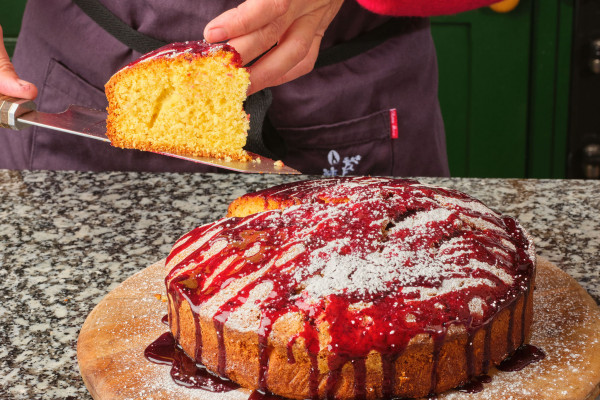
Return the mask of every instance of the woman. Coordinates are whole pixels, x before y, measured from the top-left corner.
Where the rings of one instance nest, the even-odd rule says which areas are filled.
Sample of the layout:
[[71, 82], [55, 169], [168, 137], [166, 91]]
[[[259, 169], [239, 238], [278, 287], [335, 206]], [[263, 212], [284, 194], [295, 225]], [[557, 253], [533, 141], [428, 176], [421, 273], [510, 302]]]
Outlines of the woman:
[[[489, 4], [490, 0], [415, 1], [407, 0], [313, 0], [226, 0], [218, 2], [183, 0], [170, 1], [148, 0], [143, 3], [103, 0], [102, 4], [113, 14], [135, 30], [163, 42], [205, 39], [212, 42], [227, 41], [237, 49], [246, 64], [262, 55], [251, 67], [250, 95], [270, 86], [273, 100], [268, 112], [263, 133], [267, 153], [308, 174], [347, 175], [446, 176], [448, 172], [443, 125], [437, 99], [437, 68], [434, 47], [425, 15], [446, 14]], [[107, 107], [103, 86], [115, 71], [142, 55], [118, 40], [97, 24], [72, 0], [54, 0], [43, 2], [28, 2], [12, 66], [4, 50], [0, 48], [0, 93], [35, 100], [40, 111], [61, 112], [71, 103], [99, 109]], [[113, 148], [103, 143], [35, 127], [19, 132], [0, 129], [0, 168], [25, 169], [125, 170], [166, 171], [212, 171], [208, 167], [139, 151]], [[409, 16], [393, 18], [382, 14]]]

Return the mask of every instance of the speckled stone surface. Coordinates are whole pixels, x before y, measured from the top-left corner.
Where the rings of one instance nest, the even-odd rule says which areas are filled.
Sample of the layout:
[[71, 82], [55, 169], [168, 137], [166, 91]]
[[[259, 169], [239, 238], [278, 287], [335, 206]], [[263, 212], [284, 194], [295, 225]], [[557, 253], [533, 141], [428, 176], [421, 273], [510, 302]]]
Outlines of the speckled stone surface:
[[[165, 257], [176, 239], [196, 226], [212, 221], [224, 215], [229, 202], [243, 193], [306, 177], [224, 174], [83, 173], [77, 172], [20, 172], [0, 170], [0, 358], [0, 399], [90, 399], [77, 367], [76, 343], [79, 330], [88, 314], [99, 301], [117, 285], [136, 272]], [[422, 182], [455, 188], [480, 199], [496, 210], [516, 217], [535, 239], [537, 252], [573, 276], [596, 300], [600, 301], [600, 181], [443, 179], [427, 178]]]

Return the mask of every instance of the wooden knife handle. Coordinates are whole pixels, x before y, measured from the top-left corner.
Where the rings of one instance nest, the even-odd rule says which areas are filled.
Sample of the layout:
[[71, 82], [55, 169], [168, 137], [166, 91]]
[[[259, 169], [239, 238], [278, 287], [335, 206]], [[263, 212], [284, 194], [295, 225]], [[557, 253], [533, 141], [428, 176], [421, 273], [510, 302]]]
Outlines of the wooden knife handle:
[[25, 125], [18, 122], [17, 118], [30, 111], [36, 110], [36, 105], [30, 100], [16, 98], [0, 94], [0, 127], [16, 130], [20, 130]]

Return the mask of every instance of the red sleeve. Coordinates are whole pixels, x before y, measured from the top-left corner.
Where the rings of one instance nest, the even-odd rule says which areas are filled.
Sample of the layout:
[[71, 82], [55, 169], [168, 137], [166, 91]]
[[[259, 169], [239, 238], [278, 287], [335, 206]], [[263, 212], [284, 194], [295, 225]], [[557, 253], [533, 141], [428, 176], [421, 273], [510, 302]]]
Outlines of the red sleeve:
[[445, 15], [458, 13], [489, 5], [499, 0], [357, 0], [360, 5], [370, 11], [378, 14], [398, 16], [423, 16]]

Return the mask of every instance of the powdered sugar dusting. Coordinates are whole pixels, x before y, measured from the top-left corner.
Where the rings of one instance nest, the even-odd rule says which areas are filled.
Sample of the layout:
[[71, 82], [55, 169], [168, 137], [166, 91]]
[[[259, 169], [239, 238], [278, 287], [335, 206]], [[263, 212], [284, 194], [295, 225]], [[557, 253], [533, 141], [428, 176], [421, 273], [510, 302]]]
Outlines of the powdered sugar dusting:
[[297, 243], [288, 247], [279, 258], [275, 261], [275, 266], [279, 267], [288, 263], [306, 250], [305, 246], [301, 243]]
[[262, 302], [271, 292], [273, 288], [273, 282], [264, 282], [250, 291], [246, 302], [230, 315], [227, 321], [227, 324], [230, 328], [240, 332], [245, 332], [258, 331], [260, 323], [261, 314], [259, 308], [256, 307], [256, 304]]
[[255, 280], [266, 272], [273, 265], [271, 263], [256, 271], [235, 281], [230, 281], [228, 285], [224, 287], [200, 307], [195, 305], [192, 306], [193, 311], [210, 319], [215, 315], [219, 308], [235, 295], [247, 285]]
[[[410, 304], [460, 292], [471, 293], [471, 289], [485, 287], [496, 293], [508, 292], [519, 283], [515, 281], [516, 246], [500, 216], [475, 199], [451, 190], [420, 185], [412, 181], [398, 181], [382, 178], [355, 178], [343, 180], [329, 179], [276, 188], [269, 193], [293, 205], [281, 210], [268, 211], [240, 219], [231, 218], [229, 230], [210, 238], [208, 249], [223, 240], [239, 243], [240, 253], [229, 247], [223, 249], [222, 259], [207, 271], [201, 286], [204, 291], [234, 268], [237, 277], [236, 290], [217, 291], [203, 304], [194, 304], [208, 314], [215, 311], [246, 285], [261, 285], [264, 280], [277, 279], [277, 283], [291, 282], [289, 302], [306, 301], [317, 303], [333, 295], [355, 296], [367, 302], [396, 293], [407, 295], [402, 302]], [[465, 305], [481, 318], [485, 312], [492, 312], [494, 307], [484, 307], [481, 298], [469, 303], [476, 295], [468, 294]], [[194, 263], [202, 264], [205, 257], [199, 255]], [[183, 273], [175, 268], [171, 275], [175, 277]], [[529, 241], [526, 251], [531, 252], [534, 245]], [[258, 307], [267, 307], [266, 303], [257, 302]], [[249, 271], [245, 273], [244, 257]], [[195, 246], [186, 242], [180, 246]]]
[[220, 263], [218, 265], [214, 273], [208, 276], [207, 277], [202, 287], [203, 291], [210, 287], [211, 284], [214, 279], [223, 271], [233, 263], [237, 258], [234, 254], [225, 259]]
[[460, 217], [467, 223], [473, 226], [478, 229], [483, 230], [487, 229], [492, 230], [499, 232], [503, 232], [502, 228], [484, 219], [477, 217], [473, 217], [466, 215]]
[[435, 209], [419, 212], [396, 224], [391, 230], [392, 233], [397, 230], [407, 229], [420, 231], [428, 229], [427, 223], [447, 221], [450, 216], [454, 214], [453, 211], [443, 208], [435, 208]]
[[247, 250], [246, 251], [244, 254], [244, 258], [248, 258], [252, 257], [256, 255], [260, 252], [261, 247], [259, 243], [255, 243], [254, 245]]
[[446, 206], [450, 205], [459, 210], [462, 209], [467, 209], [480, 214], [485, 215], [490, 215], [498, 218], [500, 215], [494, 211], [490, 209], [482, 203], [474, 199], [467, 201], [454, 197], [445, 196], [441, 195], [434, 195], [434, 198], [439, 201], [442, 205]]
[[[213, 323], [218, 339], [218, 373], [226, 375], [227, 357], [224, 336], [225, 328], [257, 334], [259, 342], [260, 373], [267, 372], [270, 340], [282, 339], [271, 335], [273, 326], [283, 315], [294, 314], [299, 318], [289, 334], [292, 342], [301, 337], [312, 355], [326, 349], [334, 349], [329, 356], [333, 366], [351, 360], [363, 360], [373, 351], [392, 356], [401, 354], [414, 337], [442, 338], [454, 328], [472, 333], [490, 325], [499, 311], [509, 307], [513, 316], [518, 301], [529, 293], [535, 266], [528, 257], [534, 245], [514, 219], [485, 210], [482, 205], [464, 194], [441, 188], [423, 187], [413, 181], [378, 178], [350, 178], [301, 183], [259, 192], [251, 202], [269, 204], [278, 209], [228, 219], [223, 230], [169, 273], [167, 284], [172, 304], [190, 303], [194, 318]], [[523, 324], [521, 338], [509, 345], [511, 351], [523, 341], [525, 328]], [[179, 252], [193, 241], [189, 240], [174, 251]], [[202, 238], [202, 228], [191, 234]]]
[[487, 263], [484, 263], [478, 260], [471, 259], [468, 264], [470, 268], [474, 271], [480, 269], [478, 270], [483, 270], [491, 272], [497, 277], [501, 279], [504, 283], [511, 286], [514, 282], [513, 276], [512, 276], [504, 269], [500, 267], [495, 265], [491, 265]]
[[[546, 358], [519, 371], [509, 372], [491, 371], [492, 381], [485, 384], [482, 392], [469, 394], [453, 391], [437, 395], [437, 399], [452, 400], [492, 400], [503, 399], [526, 400], [584, 400], [594, 391], [600, 381], [600, 366], [597, 356], [600, 352], [600, 310], [574, 280], [546, 261], [541, 260], [538, 266], [537, 288], [534, 294], [534, 318], [531, 343], [545, 351]], [[135, 275], [112, 292], [99, 304], [81, 329], [80, 344], [93, 343], [99, 354], [108, 355], [102, 364], [106, 366], [99, 372], [96, 368], [97, 360], [80, 359], [80, 368], [85, 378], [93, 370], [98, 383], [106, 390], [112, 387], [114, 391], [107, 394], [110, 398], [120, 399], [223, 400], [247, 400], [250, 392], [242, 389], [224, 393], [216, 393], [191, 389], [175, 384], [169, 374], [170, 366], [152, 364], [143, 357], [144, 349], [167, 329], [159, 320], [166, 312], [165, 304], [155, 298], [154, 293], [164, 293], [164, 263], [159, 263]], [[405, 314], [406, 322], [416, 322], [416, 317], [411, 314]], [[118, 388], [109, 384], [115, 381], [119, 383]], [[129, 349], [116, 353], [114, 349]]]
[[483, 307], [485, 303], [484, 302], [480, 297], [473, 297], [469, 302], [469, 309], [472, 314], [477, 315], [483, 315]]
[[204, 234], [195, 240], [190, 241], [190, 235], [185, 235], [176, 242], [171, 253], [179, 249], [175, 257], [170, 257], [167, 263], [166, 268], [171, 269], [181, 262], [187, 257], [204, 245], [210, 239], [220, 233], [223, 229], [222, 224], [223, 220], [204, 227], [206, 230]]
[[480, 400], [512, 399], [519, 400], [594, 399], [590, 395], [596, 391], [600, 382], [600, 361], [597, 356], [600, 352], [600, 309], [575, 281], [556, 267], [542, 259], [538, 266], [537, 288], [534, 294], [534, 319], [530, 343], [542, 349], [546, 355], [544, 359], [519, 371], [511, 372], [491, 371], [492, 382], [484, 385], [484, 390], [478, 393], [467, 394], [456, 391], [451, 391], [437, 396], [437, 398], [447, 400], [462, 400], [466, 398]]
[[[161, 400], [165, 399], [178, 400], [244, 400], [248, 398], [248, 391], [236, 390], [224, 393], [215, 393], [203, 390], [193, 390], [176, 384], [170, 376], [170, 366], [153, 364], [144, 357], [145, 348], [168, 329], [160, 320], [167, 313], [166, 304], [156, 298], [156, 294], [165, 295], [164, 277], [166, 264], [162, 261], [131, 277], [110, 293], [92, 312], [81, 329], [78, 352], [81, 372], [95, 390], [106, 398], [124, 400]], [[99, 358], [88, 358], [90, 354], [96, 354]], [[94, 352], [84, 351], [91, 347], [95, 348]]]

